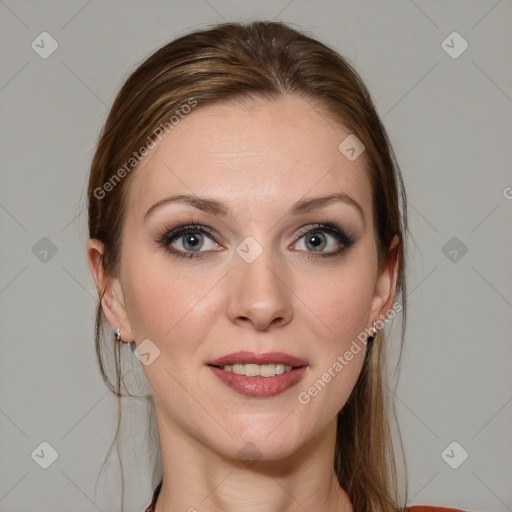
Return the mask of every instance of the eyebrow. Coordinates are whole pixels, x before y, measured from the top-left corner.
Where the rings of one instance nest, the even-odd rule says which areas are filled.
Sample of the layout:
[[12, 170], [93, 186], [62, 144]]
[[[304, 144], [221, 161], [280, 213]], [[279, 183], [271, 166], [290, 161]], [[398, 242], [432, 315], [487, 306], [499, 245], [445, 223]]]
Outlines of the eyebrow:
[[[144, 221], [157, 210], [169, 203], [183, 203], [194, 207], [202, 211], [216, 215], [225, 217], [230, 214], [230, 210], [228, 206], [218, 200], [207, 198], [202, 198], [197, 196], [184, 194], [178, 194], [163, 199], [152, 205], [146, 212], [144, 216]], [[343, 192], [340, 192], [324, 196], [300, 200], [293, 205], [289, 212], [290, 214], [295, 215], [316, 211], [330, 204], [335, 201], [339, 201], [355, 208], [360, 214], [365, 226], [365, 219], [364, 212], [360, 204], [347, 194]]]

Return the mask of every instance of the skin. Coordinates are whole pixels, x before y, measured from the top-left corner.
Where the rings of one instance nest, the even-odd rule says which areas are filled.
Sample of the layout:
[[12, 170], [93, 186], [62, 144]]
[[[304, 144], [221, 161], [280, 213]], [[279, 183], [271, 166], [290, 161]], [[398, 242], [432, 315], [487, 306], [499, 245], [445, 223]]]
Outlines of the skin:
[[[178, 124], [146, 157], [130, 178], [119, 276], [108, 281], [101, 268], [102, 244], [90, 239], [87, 249], [89, 265], [99, 291], [106, 290], [102, 303], [108, 321], [114, 330], [120, 327], [123, 341], [152, 340], [161, 354], [143, 370], [154, 394], [163, 461], [164, 481], [155, 512], [182, 510], [249, 510], [253, 512], [353, 510], [346, 492], [339, 486], [333, 468], [336, 416], [349, 397], [362, 367], [365, 346], [306, 406], [297, 397], [319, 379], [348, 350], [359, 333], [384, 317], [393, 304], [397, 274], [396, 239], [392, 244], [387, 265], [378, 271], [370, 184], [365, 168], [364, 154], [351, 163], [337, 148], [350, 131], [323, 118], [320, 108], [313, 108], [300, 97], [291, 95], [272, 102], [264, 99], [248, 107], [225, 103], [197, 108]], [[206, 366], [207, 361], [238, 350], [261, 352], [285, 352], [306, 360], [309, 368], [301, 383], [273, 398], [247, 398], [225, 386]], [[212, 228], [216, 236], [203, 235], [202, 258], [183, 259], [171, 255], [157, 240], [171, 228], [194, 223]], [[321, 257], [342, 247], [335, 237], [320, 228], [323, 244], [318, 250], [311, 246], [311, 236], [297, 236], [298, 228], [329, 221], [337, 222], [345, 232], [355, 238], [355, 243], [338, 256]], [[170, 195], [183, 193], [216, 199], [226, 204], [232, 213], [227, 216], [205, 212], [185, 203], [167, 203], [144, 219], [144, 215], [151, 206]], [[315, 211], [292, 216], [289, 212], [294, 202], [343, 191], [359, 203], [365, 219], [354, 206], [336, 200]], [[253, 263], [247, 263], [235, 250], [250, 235], [264, 250]], [[184, 236], [171, 242], [176, 250], [193, 252]], [[242, 462], [239, 450], [258, 459], [253, 465]]]

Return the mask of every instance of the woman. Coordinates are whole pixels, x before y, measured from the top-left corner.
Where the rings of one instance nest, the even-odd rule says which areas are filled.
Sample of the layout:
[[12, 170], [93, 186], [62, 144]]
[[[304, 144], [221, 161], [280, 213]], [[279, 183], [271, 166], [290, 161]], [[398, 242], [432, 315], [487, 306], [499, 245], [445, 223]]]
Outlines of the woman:
[[[255, 22], [250, 24], [228, 23], [181, 37], [152, 54], [125, 82], [106, 121], [92, 164], [88, 189], [89, 221], [88, 262], [100, 295], [96, 323], [96, 345], [102, 376], [117, 396], [121, 396], [121, 362], [128, 343], [140, 361], [151, 392], [159, 432], [163, 477], [146, 512], [228, 510], [389, 511], [405, 510], [406, 498], [400, 499], [388, 419], [384, 324], [402, 311], [402, 339], [405, 327], [405, 249], [407, 229], [404, 186], [383, 125], [359, 76], [337, 52], [281, 23]], [[105, 352], [114, 345], [116, 358], [115, 383], [105, 374]], [[103, 336], [104, 318], [116, 336]]]

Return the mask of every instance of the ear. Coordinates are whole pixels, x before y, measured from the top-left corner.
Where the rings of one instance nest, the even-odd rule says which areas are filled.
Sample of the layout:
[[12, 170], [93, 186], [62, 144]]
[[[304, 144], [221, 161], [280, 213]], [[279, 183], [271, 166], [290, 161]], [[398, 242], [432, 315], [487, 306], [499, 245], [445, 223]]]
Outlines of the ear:
[[387, 260], [378, 274], [374, 292], [372, 299], [369, 320], [369, 324], [372, 325], [374, 321], [381, 320], [383, 323], [388, 317], [387, 313], [392, 309], [395, 298], [398, 271], [400, 240], [399, 236], [395, 235], [390, 245]]
[[108, 322], [113, 330], [120, 329], [121, 339], [126, 342], [132, 342], [134, 338], [129, 320], [127, 314], [121, 285], [118, 278], [106, 275], [103, 266], [103, 259], [104, 245], [100, 240], [94, 239], [89, 239], [87, 243], [87, 257], [90, 270], [96, 285], [96, 288], [101, 301], [102, 308]]

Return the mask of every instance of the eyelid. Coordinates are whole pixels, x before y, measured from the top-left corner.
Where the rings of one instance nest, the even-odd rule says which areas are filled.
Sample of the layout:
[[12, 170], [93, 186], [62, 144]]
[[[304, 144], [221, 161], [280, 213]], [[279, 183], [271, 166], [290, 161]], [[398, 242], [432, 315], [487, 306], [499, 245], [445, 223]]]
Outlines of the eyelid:
[[160, 242], [170, 244], [173, 239], [178, 239], [183, 236], [190, 232], [198, 232], [209, 236], [215, 243], [219, 243], [214, 239], [218, 238], [222, 240], [222, 237], [214, 230], [210, 228], [199, 223], [188, 223], [190, 224], [179, 225], [174, 228], [166, 228], [163, 233], [163, 234], [159, 239]]
[[319, 231], [323, 231], [331, 234], [337, 237], [341, 237], [343, 242], [348, 245], [354, 244], [357, 238], [351, 235], [335, 221], [324, 221], [326, 222], [315, 223], [304, 226], [295, 232], [295, 237], [300, 238], [306, 234], [312, 232]]
[[[220, 245], [218, 239], [223, 240], [223, 237], [218, 234], [215, 230], [198, 222], [193, 221], [187, 224], [180, 224], [173, 228], [169, 228], [165, 229], [163, 235], [159, 237], [158, 242], [161, 245], [170, 253], [175, 256], [180, 257], [199, 258], [211, 252], [218, 252], [220, 249], [209, 250], [205, 251], [184, 251], [174, 248], [171, 249], [173, 241], [180, 238], [190, 232], [206, 234], [215, 244]], [[305, 253], [307, 257], [326, 257], [340, 255], [350, 248], [356, 242], [356, 238], [347, 234], [345, 230], [334, 221], [324, 221], [326, 222], [314, 223], [305, 225], [294, 232], [295, 240], [291, 243], [294, 245], [305, 235], [309, 233], [320, 232], [325, 232], [336, 238], [342, 247], [336, 251], [324, 252], [304, 251], [297, 251]]]

